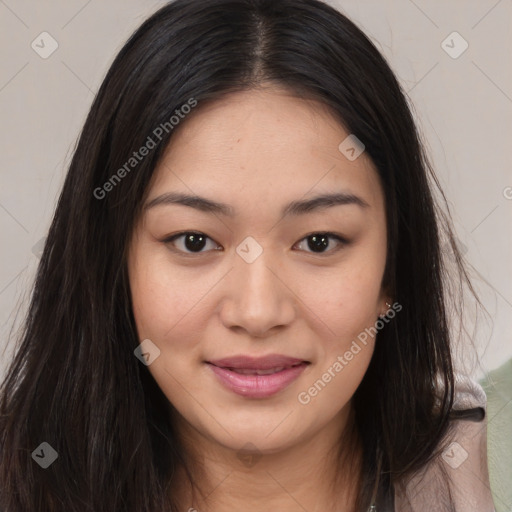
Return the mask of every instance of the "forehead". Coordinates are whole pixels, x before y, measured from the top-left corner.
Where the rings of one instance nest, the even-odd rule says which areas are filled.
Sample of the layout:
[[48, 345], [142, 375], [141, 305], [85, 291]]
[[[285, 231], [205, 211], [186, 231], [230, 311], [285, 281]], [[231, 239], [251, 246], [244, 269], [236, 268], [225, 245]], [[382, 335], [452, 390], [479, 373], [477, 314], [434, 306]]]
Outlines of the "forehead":
[[375, 167], [365, 152], [352, 161], [338, 148], [350, 135], [323, 103], [296, 97], [286, 90], [273, 87], [233, 93], [214, 101], [199, 106], [179, 124], [155, 172], [149, 196], [175, 191], [216, 197], [224, 202], [234, 203], [240, 197], [241, 208], [249, 199], [253, 202], [273, 200], [280, 202], [287, 198], [294, 199], [305, 196], [342, 190], [361, 196], [371, 205], [382, 207], [383, 197], [379, 179]]

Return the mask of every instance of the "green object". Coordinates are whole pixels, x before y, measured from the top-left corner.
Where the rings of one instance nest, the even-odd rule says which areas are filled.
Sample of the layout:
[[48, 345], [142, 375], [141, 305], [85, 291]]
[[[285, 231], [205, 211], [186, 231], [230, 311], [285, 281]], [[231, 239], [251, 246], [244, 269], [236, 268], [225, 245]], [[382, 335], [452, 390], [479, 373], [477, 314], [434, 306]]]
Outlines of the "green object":
[[490, 483], [496, 512], [512, 512], [512, 358], [500, 367], [492, 371], [484, 378], [479, 381], [487, 396], [487, 446]]

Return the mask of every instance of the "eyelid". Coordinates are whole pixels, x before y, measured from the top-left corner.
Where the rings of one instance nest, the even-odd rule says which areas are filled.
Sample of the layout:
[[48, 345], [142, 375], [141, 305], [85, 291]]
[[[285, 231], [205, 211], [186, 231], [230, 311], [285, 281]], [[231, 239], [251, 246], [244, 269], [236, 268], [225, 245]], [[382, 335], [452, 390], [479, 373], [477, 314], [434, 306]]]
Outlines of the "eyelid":
[[[337, 240], [340, 245], [336, 248], [323, 252], [316, 253], [311, 251], [303, 251], [307, 253], [318, 256], [329, 255], [333, 254], [345, 246], [350, 245], [350, 240], [341, 235], [340, 234], [328, 231], [313, 231], [305, 235], [294, 244], [294, 246], [301, 242], [302, 242], [312, 235], [323, 235], [329, 238]], [[183, 236], [188, 234], [201, 235], [210, 240], [216, 243], [218, 243], [203, 232], [193, 231], [183, 231], [167, 237], [161, 241], [165, 244], [170, 244], [175, 240]], [[196, 253], [183, 251], [178, 249], [172, 249], [179, 253], [186, 256], [198, 256], [209, 252], [211, 251], [201, 251]]]

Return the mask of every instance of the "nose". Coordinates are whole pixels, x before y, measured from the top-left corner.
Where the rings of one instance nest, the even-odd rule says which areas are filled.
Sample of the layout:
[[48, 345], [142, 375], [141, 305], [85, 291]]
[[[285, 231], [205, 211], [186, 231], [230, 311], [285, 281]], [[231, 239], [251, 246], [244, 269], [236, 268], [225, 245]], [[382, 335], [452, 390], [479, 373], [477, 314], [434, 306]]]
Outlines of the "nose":
[[260, 338], [268, 336], [270, 332], [278, 328], [282, 329], [291, 323], [295, 317], [297, 309], [296, 304], [297, 299], [293, 292], [291, 283], [287, 283], [284, 269], [269, 251], [265, 250], [256, 260], [250, 263], [236, 255], [234, 267], [228, 274], [224, 282], [225, 289], [220, 316], [223, 323], [227, 328], [246, 331], [251, 337]]

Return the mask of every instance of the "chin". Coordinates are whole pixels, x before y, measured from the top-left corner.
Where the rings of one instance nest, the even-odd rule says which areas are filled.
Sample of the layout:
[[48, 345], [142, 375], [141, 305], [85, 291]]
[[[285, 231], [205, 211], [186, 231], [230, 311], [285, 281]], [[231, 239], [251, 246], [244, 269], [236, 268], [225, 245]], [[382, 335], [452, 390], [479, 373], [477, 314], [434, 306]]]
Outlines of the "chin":
[[247, 420], [246, 427], [236, 428], [233, 423], [227, 427], [228, 433], [219, 427], [208, 433], [208, 437], [227, 448], [237, 451], [248, 445], [252, 446], [260, 452], [268, 454], [275, 453], [285, 450], [301, 442], [302, 438], [306, 437], [303, 423], [300, 431], [298, 431], [299, 426], [287, 424], [286, 426], [280, 424], [286, 416], [286, 414], [282, 414], [279, 420], [270, 422], [267, 421]]

